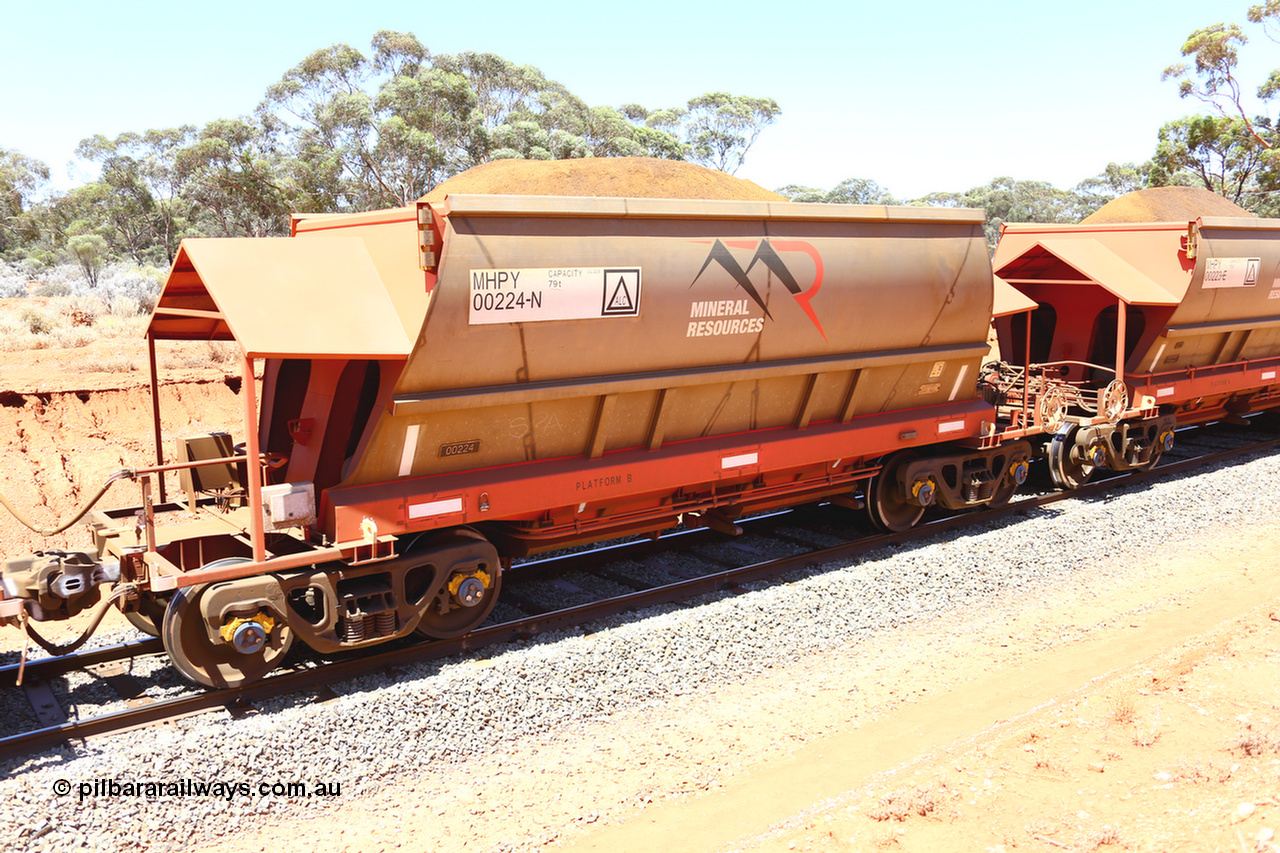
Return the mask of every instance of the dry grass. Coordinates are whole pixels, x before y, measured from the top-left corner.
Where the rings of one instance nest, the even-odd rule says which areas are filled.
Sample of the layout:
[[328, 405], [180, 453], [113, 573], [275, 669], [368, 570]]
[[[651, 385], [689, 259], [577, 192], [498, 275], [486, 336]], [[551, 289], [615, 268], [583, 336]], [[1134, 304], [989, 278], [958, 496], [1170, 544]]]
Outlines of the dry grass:
[[141, 369], [137, 360], [126, 355], [104, 353], [102, 354], [90, 354], [76, 360], [68, 366], [70, 370], [79, 373], [122, 373], [135, 372]]
[[[101, 338], [142, 337], [165, 271], [122, 264], [111, 265], [96, 289], [87, 286], [77, 268], [67, 265], [21, 273], [0, 263], [0, 285], [19, 278], [21, 286], [0, 289], [7, 298], [0, 305], [0, 351], [15, 352], [51, 349], [76, 349], [89, 346]], [[137, 369], [132, 360], [102, 359], [104, 368], [117, 371]]]
[[1233, 753], [1240, 753], [1247, 757], [1256, 757], [1275, 752], [1280, 752], [1280, 738], [1277, 737], [1274, 729], [1265, 731], [1255, 728], [1252, 723], [1246, 723], [1244, 728], [1228, 747]]
[[1090, 850], [1095, 850], [1101, 847], [1108, 846], [1121, 845], [1122, 842], [1118, 831], [1114, 827], [1105, 826], [1100, 830], [1087, 838], [1084, 845], [1085, 849]]
[[149, 318], [142, 316], [123, 317], [112, 314], [106, 314], [95, 319], [94, 328], [101, 337], [106, 338], [131, 337], [142, 337], [145, 333]]
[[1135, 713], [1133, 721], [1133, 728], [1132, 745], [1139, 747], [1151, 747], [1162, 737], [1161, 724], [1161, 713], [1157, 709], [1155, 719], [1146, 724], [1138, 725]]
[[[83, 349], [101, 340], [142, 341], [150, 318], [137, 314], [137, 300], [122, 296], [109, 310], [101, 301], [81, 295], [46, 299], [11, 300], [0, 306], [0, 351], [17, 352], [52, 349]], [[209, 341], [166, 347], [162, 352], [160, 367], [186, 369], [222, 368], [238, 359], [239, 348], [232, 342]], [[146, 353], [96, 352], [97, 348], [69, 362], [68, 369], [75, 372], [127, 373], [145, 369]]]
[[879, 836], [873, 839], [873, 845], [878, 849], [889, 849], [901, 846], [901, 841], [895, 833], [890, 832]]
[[1224, 783], [1230, 780], [1232, 773], [1229, 767], [1218, 762], [1210, 761], [1195, 761], [1184, 758], [1178, 761], [1170, 773], [1176, 781], [1195, 784], [1210, 783]]
[[869, 817], [877, 821], [886, 821], [891, 820], [901, 822], [913, 815], [924, 817], [935, 815], [943, 803], [946, 793], [944, 783], [936, 783], [925, 786], [919, 786], [908, 789], [899, 789], [884, 795], [875, 809], [869, 812]]
[[170, 352], [160, 362], [161, 367], [168, 369], [200, 369], [214, 367], [222, 367], [235, 362], [239, 359], [239, 351], [235, 343], [216, 341], [207, 341], [190, 345], [180, 350]]
[[1110, 698], [1109, 703], [1109, 716], [1113, 722], [1125, 725], [1132, 723], [1136, 718], [1136, 707], [1133, 699], [1128, 693]]
[[[59, 297], [45, 300], [23, 300], [11, 303], [0, 309], [0, 350], [13, 352], [46, 349], [68, 349], [85, 347], [102, 337], [108, 329], [113, 337], [120, 334], [142, 334], [147, 320], [142, 317], [113, 317], [101, 302], [83, 297]], [[103, 318], [110, 318], [112, 322], [106, 323], [104, 328]]]

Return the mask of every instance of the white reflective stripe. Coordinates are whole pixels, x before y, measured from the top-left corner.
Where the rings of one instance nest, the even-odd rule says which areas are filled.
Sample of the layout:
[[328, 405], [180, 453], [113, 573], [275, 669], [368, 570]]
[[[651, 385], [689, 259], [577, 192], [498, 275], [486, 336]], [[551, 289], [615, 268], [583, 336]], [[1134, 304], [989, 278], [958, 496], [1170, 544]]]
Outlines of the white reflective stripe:
[[957, 395], [963, 381], [967, 373], [968, 365], [964, 364], [961, 368], [949, 397], [949, 401], [954, 401]]
[[414, 424], [407, 428], [399, 469], [399, 476], [404, 477], [411, 473], [417, 447], [420, 425]]
[[1175, 385], [1163, 388], [1157, 389], [1156, 396], [1158, 397], [1165, 397], [1173, 395], [1175, 392]]
[[1166, 344], [1162, 344], [1158, 350], [1149, 368], [1149, 372], [1154, 372], [1164, 352], [1167, 345], [1167, 341]]
[[722, 470], [726, 469], [758, 464], [758, 452], [751, 452], [722, 458]]
[[1271, 370], [1273, 371], [1266, 371], [1261, 374], [1261, 378], [1264, 380], [1274, 380], [1277, 375], [1277, 371]]
[[417, 519], [427, 517], [461, 512], [463, 508], [463, 502], [461, 497], [453, 498], [418, 504], [411, 504], [408, 509], [408, 515], [410, 519]]
[[584, 511], [586, 506], [586, 502], [583, 502], [579, 504], [578, 508], [578, 512], [580, 513]]
[[962, 420], [945, 422], [938, 425], [937, 432], [942, 434], [959, 431], [964, 429], [966, 425], [966, 421]]

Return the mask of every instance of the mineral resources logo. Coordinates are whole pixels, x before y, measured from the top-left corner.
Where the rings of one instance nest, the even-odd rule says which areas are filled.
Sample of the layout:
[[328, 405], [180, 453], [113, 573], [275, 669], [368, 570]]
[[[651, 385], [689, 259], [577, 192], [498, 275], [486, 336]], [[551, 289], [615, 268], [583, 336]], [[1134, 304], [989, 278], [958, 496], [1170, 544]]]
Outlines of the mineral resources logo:
[[[761, 265], [781, 281], [824, 339], [826, 335], [810, 303], [822, 284], [823, 264], [818, 251], [806, 241], [736, 240], [717, 240], [713, 242], [706, 259], [691, 283], [691, 289], [714, 262], [723, 269], [764, 313], [764, 317], [749, 317], [750, 309], [748, 300], [727, 300], [692, 302], [687, 337], [696, 337], [760, 332], [763, 328], [764, 318], [774, 319], [759, 291], [751, 279], [752, 270]], [[808, 288], [803, 289], [779, 253], [803, 253], [812, 260], [815, 268], [814, 279]], [[731, 249], [753, 251], [750, 261], [744, 268]], [[703, 320], [698, 318], [727, 315], [733, 318], [728, 320]]]

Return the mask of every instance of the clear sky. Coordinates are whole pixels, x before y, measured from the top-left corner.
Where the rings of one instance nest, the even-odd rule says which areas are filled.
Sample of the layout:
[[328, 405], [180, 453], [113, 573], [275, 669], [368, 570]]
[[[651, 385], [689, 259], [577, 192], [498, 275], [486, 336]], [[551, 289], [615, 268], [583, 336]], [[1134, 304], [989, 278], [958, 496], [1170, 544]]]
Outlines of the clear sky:
[[[432, 52], [485, 51], [538, 67], [592, 105], [675, 106], [710, 90], [775, 98], [783, 109], [779, 120], [764, 132], [738, 174], [771, 189], [793, 182], [826, 189], [848, 177], [872, 178], [901, 198], [978, 186], [998, 176], [1045, 180], [1065, 188], [1100, 172], [1110, 162], [1145, 161], [1153, 153], [1159, 125], [1203, 107], [1178, 98], [1175, 84], [1159, 80], [1192, 30], [1219, 21], [1244, 22], [1249, 0], [1082, 0], [1071, 2], [953, 0], [810, 2], [526, 2], [497, 0], [458, 2], [231, 0], [208, 3], [0, 0], [0, 145], [47, 161], [60, 188], [92, 176], [72, 162], [74, 146], [83, 138], [249, 114], [268, 86], [312, 50], [342, 41], [368, 54], [371, 35], [380, 28], [413, 32]], [[1251, 26], [1245, 72], [1258, 82], [1280, 59], [1280, 48]]]

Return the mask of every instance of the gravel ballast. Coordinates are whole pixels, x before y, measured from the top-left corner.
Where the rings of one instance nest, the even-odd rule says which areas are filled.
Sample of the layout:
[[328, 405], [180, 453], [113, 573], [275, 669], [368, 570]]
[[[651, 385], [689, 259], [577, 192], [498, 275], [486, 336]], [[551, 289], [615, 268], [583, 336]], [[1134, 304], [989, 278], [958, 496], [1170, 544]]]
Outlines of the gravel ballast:
[[[1280, 508], [1262, 483], [1280, 482], [1280, 456], [1265, 455], [1199, 473], [1118, 489], [1104, 497], [1068, 500], [964, 531], [870, 554], [850, 564], [805, 571], [741, 594], [710, 597], [702, 606], [661, 608], [510, 646], [336, 685], [337, 698], [319, 704], [301, 696], [281, 699], [244, 718], [208, 715], [0, 764], [0, 832], [28, 850], [112, 849], [141, 840], [149, 850], [180, 850], [235, 834], [248, 824], [309, 815], [380, 789], [391, 776], [488, 757], [518, 739], [542, 736], [628, 708], [660, 704], [671, 697], [698, 693], [872, 634], [956, 610], [976, 614], [1025, 601], [1050, 601], [1065, 588], [1098, 583], [1129, 570], [1150, 554], [1152, 542], [1168, 545], [1190, 539], [1217, 525], [1276, 525]], [[340, 784], [340, 798], [299, 798], [258, 792], [260, 783]], [[189, 787], [157, 796], [112, 794], [109, 784], [148, 783]], [[202, 796], [190, 793], [191, 783], [223, 783], [229, 787]], [[54, 791], [64, 781], [71, 787], [65, 796]]]

